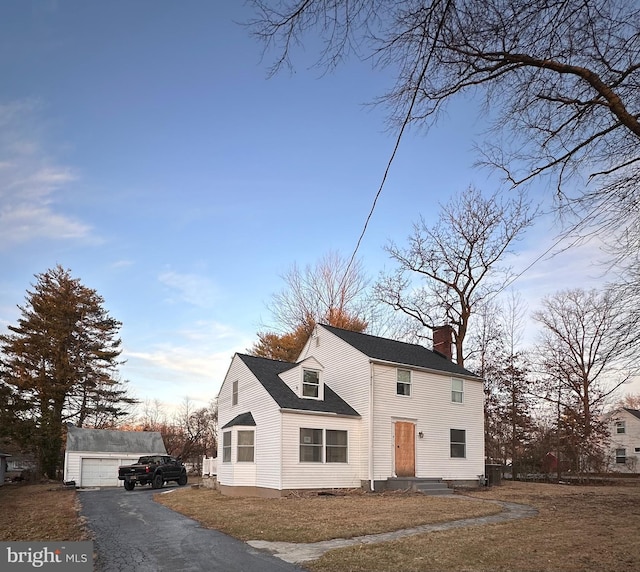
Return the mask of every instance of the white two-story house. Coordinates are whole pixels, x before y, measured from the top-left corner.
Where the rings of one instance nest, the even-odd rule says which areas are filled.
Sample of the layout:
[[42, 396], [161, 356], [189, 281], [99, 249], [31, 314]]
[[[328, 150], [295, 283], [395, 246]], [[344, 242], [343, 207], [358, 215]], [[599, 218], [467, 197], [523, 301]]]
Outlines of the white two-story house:
[[220, 431], [218, 461], [218, 482], [223, 493], [278, 496], [290, 490], [325, 488], [363, 488], [382, 491], [392, 478], [438, 478], [448, 483], [477, 483], [484, 470], [483, 386], [480, 378], [439, 353], [420, 346], [318, 324], [295, 364], [240, 354], [234, 355], [218, 396]]
[[613, 412], [609, 417], [608, 421], [609, 425], [611, 454], [609, 458], [609, 467], [611, 471], [636, 473], [640, 471], [640, 411], [635, 409], [627, 408], [620, 408]]

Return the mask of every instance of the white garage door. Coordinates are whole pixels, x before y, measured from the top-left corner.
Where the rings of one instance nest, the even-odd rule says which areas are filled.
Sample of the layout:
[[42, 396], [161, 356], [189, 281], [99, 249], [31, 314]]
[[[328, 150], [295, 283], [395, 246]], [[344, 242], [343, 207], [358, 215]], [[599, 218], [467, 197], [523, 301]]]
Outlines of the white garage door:
[[138, 457], [126, 459], [98, 458], [83, 458], [81, 466], [81, 481], [80, 486], [85, 487], [117, 486], [121, 486], [122, 482], [118, 480], [118, 467], [121, 465], [135, 463]]

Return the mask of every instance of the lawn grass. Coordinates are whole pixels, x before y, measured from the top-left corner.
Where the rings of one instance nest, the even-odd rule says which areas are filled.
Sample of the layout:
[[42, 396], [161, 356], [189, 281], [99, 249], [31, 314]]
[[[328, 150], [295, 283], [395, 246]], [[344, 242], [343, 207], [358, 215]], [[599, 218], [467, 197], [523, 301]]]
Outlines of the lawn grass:
[[56, 483], [32, 485], [8, 484], [0, 487], [0, 507], [2, 507], [2, 518], [0, 518], [0, 541], [72, 541], [87, 540], [79, 514], [75, 490], [66, 490]]
[[279, 498], [275, 499], [226, 497], [213, 489], [181, 489], [169, 494], [154, 496], [158, 502], [198, 521], [208, 528], [214, 528], [243, 540], [257, 540], [299, 542], [312, 542], [337, 538], [349, 538], [361, 535], [392, 531], [419, 525], [493, 514], [502, 511], [497, 505], [466, 500], [462, 498], [447, 498], [400, 492], [381, 494], [351, 494], [336, 496], [311, 496]]
[[[380, 572], [475, 571], [572, 572], [583, 571], [634, 572], [640, 568], [640, 486], [576, 486], [507, 482], [501, 486], [471, 493], [472, 497], [523, 503], [538, 508], [538, 516], [523, 520], [418, 535], [387, 543], [361, 545], [329, 552], [316, 561], [303, 563], [304, 568], [314, 572]], [[496, 512], [495, 505], [455, 499], [403, 494], [355, 494], [346, 496], [272, 499], [254, 499], [225, 497], [208, 489], [183, 488], [153, 497], [159, 502], [199, 520], [206, 526], [218, 529], [242, 539], [306, 542], [378, 532]], [[0, 502], [3, 517], [0, 521], [0, 541], [17, 540], [82, 540], [86, 538], [78, 513], [75, 490], [65, 490], [57, 484], [38, 485], [6, 485], [0, 488]]]
[[640, 486], [576, 486], [524, 483], [506, 483], [483, 492], [472, 493], [474, 497], [523, 503], [538, 508], [539, 515], [533, 518], [492, 525], [418, 535], [387, 543], [346, 548], [330, 552], [314, 562], [305, 563], [304, 567], [313, 572], [360, 572], [475, 571], [572, 572], [577, 571], [630, 572], [640, 570]]

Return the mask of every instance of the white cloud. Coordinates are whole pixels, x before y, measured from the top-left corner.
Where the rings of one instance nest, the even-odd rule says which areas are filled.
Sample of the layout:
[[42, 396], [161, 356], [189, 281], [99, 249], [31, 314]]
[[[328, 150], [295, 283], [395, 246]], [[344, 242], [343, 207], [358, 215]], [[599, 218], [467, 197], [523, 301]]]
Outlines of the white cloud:
[[65, 214], [56, 207], [56, 202], [64, 188], [77, 180], [77, 175], [71, 168], [57, 164], [43, 149], [39, 129], [36, 123], [40, 108], [36, 101], [27, 100], [0, 105], [0, 156], [4, 157], [0, 165], [0, 248], [7, 248], [36, 239], [73, 239], [86, 237], [91, 230], [88, 225]]
[[191, 329], [177, 332], [172, 336], [172, 343], [159, 343], [146, 347], [132, 347], [125, 349], [122, 356], [127, 362], [122, 369], [123, 378], [135, 378], [134, 390], [139, 399], [158, 399], [163, 402], [176, 404], [187, 396], [204, 405], [216, 396], [235, 352], [244, 352], [251, 343], [251, 337], [219, 323], [201, 322], [194, 325]]
[[[205, 277], [194, 274], [181, 274], [171, 271], [166, 271], [159, 275], [159, 281], [167, 287], [176, 293], [179, 300], [201, 308], [212, 308], [217, 297], [217, 288], [213, 281]], [[169, 302], [174, 302], [174, 298], [169, 298]]]

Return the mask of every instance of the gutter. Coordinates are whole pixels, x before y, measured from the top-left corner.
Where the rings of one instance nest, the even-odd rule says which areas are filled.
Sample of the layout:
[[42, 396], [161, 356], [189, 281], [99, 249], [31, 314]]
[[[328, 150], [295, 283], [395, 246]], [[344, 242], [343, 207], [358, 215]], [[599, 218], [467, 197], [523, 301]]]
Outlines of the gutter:
[[374, 409], [373, 405], [374, 393], [374, 365], [372, 360], [370, 360], [370, 377], [369, 400], [369, 413], [368, 448], [368, 466], [371, 492], [375, 491], [374, 478], [373, 445], [374, 441], [373, 436], [373, 413]]
[[394, 367], [407, 368], [414, 370], [440, 375], [445, 375], [453, 377], [462, 378], [471, 381], [483, 382], [483, 378], [480, 377], [471, 373], [467, 374], [437, 369], [430, 368], [422, 366], [374, 358], [370, 358], [371, 363], [377, 363]]

